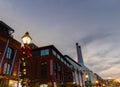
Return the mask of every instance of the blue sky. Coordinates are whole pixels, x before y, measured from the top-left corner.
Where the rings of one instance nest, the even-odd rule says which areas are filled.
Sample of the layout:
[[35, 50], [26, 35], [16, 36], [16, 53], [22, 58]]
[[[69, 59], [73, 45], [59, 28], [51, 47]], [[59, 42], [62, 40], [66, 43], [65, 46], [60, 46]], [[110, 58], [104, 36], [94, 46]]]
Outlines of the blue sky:
[[14, 37], [16, 39], [20, 41], [21, 41], [21, 36], [27, 31], [29, 32], [33, 39], [33, 43], [37, 44], [39, 47], [53, 44], [62, 52], [60, 53], [66, 54], [70, 56], [74, 59], [76, 60], [76, 52], [75, 43], [77, 42], [81, 45], [82, 49], [83, 56], [86, 66], [90, 68], [93, 71], [99, 74], [101, 77], [106, 78], [111, 78], [120, 79], [120, 68], [119, 70], [120, 64], [120, 32], [120, 1], [118, 0], [0, 0], [0, 19], [10, 26], [15, 30]]

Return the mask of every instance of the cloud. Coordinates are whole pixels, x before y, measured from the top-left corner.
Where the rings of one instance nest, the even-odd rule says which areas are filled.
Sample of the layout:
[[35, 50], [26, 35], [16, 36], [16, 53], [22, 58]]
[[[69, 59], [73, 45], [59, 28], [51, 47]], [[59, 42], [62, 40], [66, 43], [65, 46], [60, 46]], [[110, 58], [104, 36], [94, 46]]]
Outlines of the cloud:
[[[120, 70], [119, 69], [120, 65], [110, 65], [112, 66], [108, 69], [101, 72], [99, 73], [103, 76], [109, 77], [112, 76], [115, 78], [118, 78], [120, 74]], [[108, 74], [108, 72], [109, 72], [109, 73]]]
[[[99, 74], [104, 78], [112, 77], [117, 79], [117, 78], [119, 75], [120, 70], [119, 72], [118, 68], [119, 70], [118, 66], [120, 66], [119, 63], [120, 59], [119, 58], [120, 50], [119, 46], [120, 42], [118, 36], [119, 38], [119, 32], [118, 27], [120, 26], [116, 25], [118, 26], [114, 26], [114, 28], [110, 26], [111, 27], [106, 26], [100, 27], [96, 27], [98, 28], [94, 29], [93, 28], [94, 32], [91, 32], [81, 39], [80, 38], [79, 43], [81, 43], [82, 48], [83, 56], [86, 66], [93, 70], [93, 71], [98, 73]], [[116, 70], [118, 70], [117, 72], [113, 72]], [[115, 31], [114, 29], [115, 27]], [[109, 72], [111, 73], [108, 73]]]
[[[120, 1], [116, 0], [102, 0], [98, 1], [94, 0], [86, 1], [74, 1], [70, 0], [64, 1], [49, 1], [49, 3], [46, 1], [35, 1], [37, 2], [30, 0], [23, 1], [11, 0], [13, 1], [5, 0], [0, 0], [0, 12], [1, 10], [0, 16], [3, 21], [4, 21], [13, 28], [15, 29], [16, 33], [14, 34], [16, 39], [19, 40], [22, 35], [23, 34], [27, 31], [29, 31], [31, 36], [33, 37], [33, 42], [34, 42], [39, 46], [43, 46], [53, 44], [58, 48], [63, 55], [67, 54], [68, 55], [75, 59], [76, 58], [76, 50], [75, 43], [77, 42], [81, 45], [82, 49], [83, 56], [85, 63], [89, 68], [98, 73], [102, 76], [107, 78], [108, 77], [112, 76], [116, 78], [118, 77], [119, 72], [120, 72], [118, 67], [120, 67], [119, 63], [120, 59], [119, 60], [120, 54], [120, 46], [119, 48], [120, 41], [119, 36], [120, 38], [120, 16], [119, 18], [120, 13], [119, 9], [120, 7], [119, 3]], [[114, 71], [118, 70], [117, 73]]]

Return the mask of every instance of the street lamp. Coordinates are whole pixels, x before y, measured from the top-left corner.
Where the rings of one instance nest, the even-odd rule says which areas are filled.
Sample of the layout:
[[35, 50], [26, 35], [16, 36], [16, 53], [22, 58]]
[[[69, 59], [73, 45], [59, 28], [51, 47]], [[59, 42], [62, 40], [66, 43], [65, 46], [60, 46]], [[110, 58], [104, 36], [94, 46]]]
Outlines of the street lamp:
[[32, 38], [30, 37], [28, 32], [26, 32], [25, 35], [24, 35], [21, 37], [23, 41], [24, 44], [29, 44], [32, 40]]
[[25, 46], [21, 47], [21, 59], [20, 70], [21, 74], [20, 79], [21, 79], [22, 87], [27, 87], [27, 76], [26, 78], [27, 74], [27, 58], [32, 56], [32, 54], [30, 52], [30, 47], [28, 45], [32, 40], [32, 38], [30, 37], [28, 32], [26, 32], [25, 35], [24, 35], [21, 37], [23, 41], [24, 45]]
[[84, 76], [86, 77], [86, 80], [88, 80], [88, 75]]

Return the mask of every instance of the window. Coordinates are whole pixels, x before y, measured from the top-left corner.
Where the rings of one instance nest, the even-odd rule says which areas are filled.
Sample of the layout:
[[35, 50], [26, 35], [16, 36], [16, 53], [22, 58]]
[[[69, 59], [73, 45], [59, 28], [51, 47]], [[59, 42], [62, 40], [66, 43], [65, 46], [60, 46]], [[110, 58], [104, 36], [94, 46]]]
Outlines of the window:
[[40, 53], [41, 56], [44, 56], [49, 54], [49, 49], [43, 49], [45, 50], [41, 50]]
[[52, 50], [52, 54], [58, 58], [59, 59], [61, 59], [61, 57], [56, 51]]
[[12, 48], [8, 47], [7, 49], [6, 58], [11, 59], [12, 55], [12, 50], [13, 52]]
[[64, 60], [64, 64], [67, 64], [66, 60]]
[[57, 71], [61, 71], [61, 67], [62, 68], [58, 63], [55, 63], [54, 66], [54, 70]]
[[61, 66], [59, 64], [57, 65], [58, 71], [61, 71]]
[[57, 58], [60, 59], [60, 55], [58, 54], [57, 53]]
[[62, 57], [61, 58], [62, 63], [64, 61]]
[[3, 50], [3, 46], [4, 46], [1, 40], [0, 43], [0, 50]]
[[52, 52], [55, 57], [57, 54], [53, 49]]
[[58, 80], [62, 79], [62, 77], [61, 72], [62, 74], [62, 68], [60, 64], [56, 63], [54, 65], [54, 71], [55, 75], [54, 73], [56, 79], [60, 79]]
[[3, 70], [3, 74], [9, 74], [10, 68], [10, 64], [9, 63], [5, 63], [4, 66]]
[[46, 84], [41, 84], [40, 87], [48, 87], [48, 85]]
[[43, 63], [41, 63], [41, 68], [40, 66], [41, 70], [41, 77], [42, 79], [46, 79], [47, 77], [47, 63], [45, 62]]

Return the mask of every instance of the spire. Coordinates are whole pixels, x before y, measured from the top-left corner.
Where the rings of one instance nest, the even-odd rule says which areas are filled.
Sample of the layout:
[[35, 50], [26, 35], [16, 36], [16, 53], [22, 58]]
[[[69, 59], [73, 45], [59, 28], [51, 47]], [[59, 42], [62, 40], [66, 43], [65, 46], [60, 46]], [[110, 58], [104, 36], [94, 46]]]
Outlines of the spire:
[[81, 48], [78, 44], [79, 43], [76, 43], [77, 55], [78, 63], [84, 65], [84, 61], [83, 60]]

